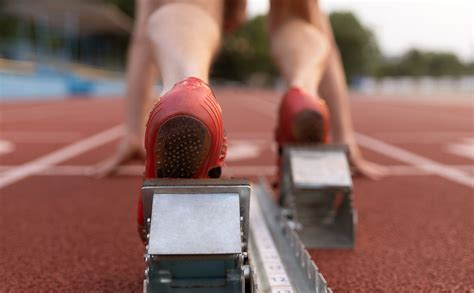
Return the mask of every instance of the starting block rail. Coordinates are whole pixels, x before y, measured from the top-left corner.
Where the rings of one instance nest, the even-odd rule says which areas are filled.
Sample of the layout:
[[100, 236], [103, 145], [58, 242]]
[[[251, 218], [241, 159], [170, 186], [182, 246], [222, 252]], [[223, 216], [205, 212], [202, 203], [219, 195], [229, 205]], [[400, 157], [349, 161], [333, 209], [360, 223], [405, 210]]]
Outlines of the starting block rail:
[[257, 263], [251, 261], [251, 264], [257, 272], [256, 274], [259, 279], [257, 286], [257, 292], [274, 292], [282, 293], [305, 292], [315, 292], [319, 293], [328, 292], [332, 292], [323, 276], [316, 265], [311, 258], [303, 243], [296, 232], [292, 223], [280, 209], [272, 198], [269, 185], [261, 179], [260, 183], [252, 188], [250, 220], [251, 224], [250, 226], [251, 240], [250, 244], [251, 260], [257, 260]]

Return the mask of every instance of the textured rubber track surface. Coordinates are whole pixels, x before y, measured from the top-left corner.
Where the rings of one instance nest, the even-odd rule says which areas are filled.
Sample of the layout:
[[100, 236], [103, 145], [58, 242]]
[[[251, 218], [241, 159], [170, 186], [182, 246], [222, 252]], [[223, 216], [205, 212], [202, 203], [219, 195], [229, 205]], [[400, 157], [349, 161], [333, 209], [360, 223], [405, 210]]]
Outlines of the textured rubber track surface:
[[[141, 292], [144, 268], [143, 247], [137, 235], [135, 226], [136, 196], [141, 184], [142, 162], [131, 162], [133, 174], [100, 179], [86, 175], [91, 168], [116, 148], [116, 138], [97, 147], [68, 159], [40, 174], [33, 175], [0, 189], [0, 292]], [[355, 179], [355, 202], [359, 216], [356, 245], [353, 251], [312, 251], [312, 256], [335, 292], [467, 292], [474, 289], [472, 278], [474, 274], [474, 216], [474, 198], [473, 189], [442, 177], [424, 173], [380, 152], [362, 149], [368, 158], [392, 168], [399, 173], [375, 182], [360, 178]], [[473, 105], [443, 106], [433, 103], [411, 103], [396, 99], [392, 101], [354, 97], [352, 104], [356, 129], [361, 133], [474, 176], [474, 160], [448, 152], [449, 143], [463, 143], [474, 135]], [[124, 121], [124, 100], [85, 100], [75, 99], [60, 102], [0, 103], [0, 140], [12, 142], [16, 148], [10, 153], [0, 152], [0, 179], [14, 168], [115, 126]], [[225, 124], [229, 140], [229, 159], [223, 172], [238, 177], [268, 175], [274, 172], [275, 146], [271, 143], [279, 94], [273, 91], [227, 88], [215, 90], [223, 109]]]

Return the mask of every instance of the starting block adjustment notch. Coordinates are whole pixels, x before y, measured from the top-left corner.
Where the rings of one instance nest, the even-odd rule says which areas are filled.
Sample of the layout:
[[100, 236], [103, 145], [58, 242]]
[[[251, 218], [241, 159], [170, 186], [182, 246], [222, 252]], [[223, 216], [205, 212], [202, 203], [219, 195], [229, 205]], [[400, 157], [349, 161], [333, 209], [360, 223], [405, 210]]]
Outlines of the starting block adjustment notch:
[[280, 203], [287, 211], [289, 219], [294, 221], [301, 238], [305, 246], [315, 248], [352, 248], [354, 244], [356, 213], [352, 206], [352, 184], [351, 175], [347, 158], [347, 147], [340, 145], [290, 145], [284, 148], [282, 165], [284, 171], [281, 176]]

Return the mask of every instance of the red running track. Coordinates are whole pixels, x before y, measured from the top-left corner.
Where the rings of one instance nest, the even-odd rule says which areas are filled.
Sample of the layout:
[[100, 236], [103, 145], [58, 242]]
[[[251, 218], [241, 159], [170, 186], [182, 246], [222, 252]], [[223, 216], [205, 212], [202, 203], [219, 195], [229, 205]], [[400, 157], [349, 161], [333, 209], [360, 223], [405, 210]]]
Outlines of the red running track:
[[[141, 184], [142, 162], [134, 162], [120, 170], [119, 176], [99, 180], [89, 175], [95, 164], [113, 152], [122, 130], [124, 103], [123, 99], [77, 100], [55, 102], [0, 103], [0, 292], [49, 291], [78, 292], [137, 292], [142, 290], [143, 268], [143, 247], [136, 234], [135, 219], [136, 198]], [[389, 167], [391, 175], [377, 182], [355, 178], [355, 204], [359, 214], [356, 245], [353, 251], [322, 250], [312, 251], [312, 256], [335, 292], [355, 291], [366, 292], [463, 292], [474, 290], [474, 191], [474, 106], [470, 105], [450, 105], [377, 99], [354, 95], [352, 102], [355, 126], [365, 154], [369, 159]], [[230, 140], [230, 154], [225, 175], [241, 177], [271, 176], [274, 171], [274, 149], [272, 135], [279, 95], [273, 91], [232, 88], [220, 88], [215, 92], [224, 109], [225, 123]]]

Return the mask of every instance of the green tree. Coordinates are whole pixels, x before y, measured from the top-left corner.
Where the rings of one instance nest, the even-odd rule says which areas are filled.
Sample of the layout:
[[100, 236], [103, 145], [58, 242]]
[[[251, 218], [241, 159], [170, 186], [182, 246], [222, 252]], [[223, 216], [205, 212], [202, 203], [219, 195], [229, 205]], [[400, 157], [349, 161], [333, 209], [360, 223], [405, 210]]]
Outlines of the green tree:
[[340, 12], [334, 12], [329, 15], [330, 22], [332, 27], [335, 39], [340, 52], [344, 67], [346, 77], [349, 83], [353, 82], [355, 77], [363, 75], [372, 75], [375, 71], [380, 59], [380, 52], [374, 35], [371, 30], [363, 25], [356, 17], [353, 13], [342, 11]]
[[387, 76], [442, 76], [446, 75], [455, 76], [459, 76], [465, 74], [472, 74], [472, 67], [470, 68], [469, 64], [463, 64], [455, 54], [448, 52], [438, 52], [424, 51], [416, 49], [411, 49], [400, 57], [386, 60], [382, 63], [377, 73], [378, 77]]
[[472, 61], [464, 65], [465, 69], [464, 67], [464, 74], [470, 75], [474, 75], [474, 61]]
[[439, 76], [449, 74], [447, 75], [459, 76], [463, 74], [465, 69], [465, 66], [459, 59], [455, 54], [447, 52], [434, 52], [432, 53], [428, 53], [428, 64], [427, 68], [430, 75]]

